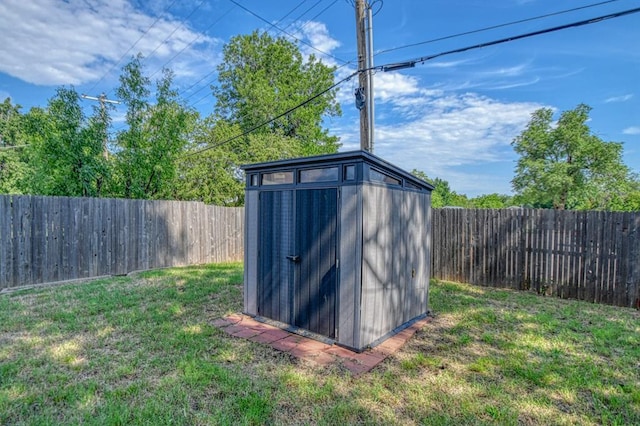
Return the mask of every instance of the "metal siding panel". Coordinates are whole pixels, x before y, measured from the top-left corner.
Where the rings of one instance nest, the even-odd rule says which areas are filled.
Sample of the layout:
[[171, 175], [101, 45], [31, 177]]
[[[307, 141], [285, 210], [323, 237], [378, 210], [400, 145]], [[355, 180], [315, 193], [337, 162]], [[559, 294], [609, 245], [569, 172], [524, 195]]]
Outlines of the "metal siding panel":
[[258, 215], [259, 203], [259, 192], [255, 191], [247, 191], [245, 199], [245, 246], [246, 248], [244, 257], [245, 261], [244, 294], [244, 310], [246, 314], [255, 315], [258, 313], [258, 274], [258, 227], [259, 219]]
[[360, 269], [361, 249], [361, 236], [359, 225], [361, 212], [358, 187], [354, 186], [344, 186], [342, 190], [340, 201], [340, 232], [338, 240], [340, 245], [339, 252], [340, 259], [339, 276], [339, 295], [337, 319], [338, 325], [338, 342], [351, 347], [357, 347], [355, 331], [356, 327], [356, 314], [358, 307], [360, 284], [357, 273]]
[[423, 195], [423, 213], [425, 217], [422, 223], [424, 227], [422, 230], [422, 235], [424, 235], [425, 246], [422, 273], [422, 281], [424, 285], [423, 304], [426, 313], [429, 308], [429, 289], [431, 274], [432, 239], [432, 221], [431, 198], [431, 193], [427, 193]]
[[360, 347], [366, 346], [383, 335], [388, 321], [388, 315], [385, 298], [389, 295], [385, 290], [386, 285], [391, 282], [392, 274], [391, 261], [392, 253], [390, 249], [392, 237], [391, 213], [393, 209], [390, 193], [383, 187], [372, 185], [363, 185], [363, 265], [362, 304], [361, 308], [362, 316]]

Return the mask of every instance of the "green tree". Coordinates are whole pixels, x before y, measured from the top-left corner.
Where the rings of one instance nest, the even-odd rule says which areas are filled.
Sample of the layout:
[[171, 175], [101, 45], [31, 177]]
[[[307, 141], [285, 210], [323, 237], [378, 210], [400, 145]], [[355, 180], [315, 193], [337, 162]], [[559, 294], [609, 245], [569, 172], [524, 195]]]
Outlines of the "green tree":
[[[218, 67], [219, 85], [212, 88], [216, 101], [215, 113], [218, 117], [238, 126], [244, 133], [296, 106], [327, 89], [334, 83], [334, 68], [324, 64], [314, 56], [304, 59], [297, 46], [283, 38], [274, 38], [266, 33], [255, 33], [233, 37], [223, 50], [223, 60]], [[337, 89], [333, 89], [268, 125], [255, 130], [252, 134], [257, 135], [269, 134], [298, 141], [303, 155], [310, 155], [336, 152], [339, 147], [338, 138], [329, 135], [327, 130], [322, 128], [323, 117], [338, 116], [341, 112], [336, 97]], [[286, 158], [288, 151], [274, 153], [273, 159]], [[255, 151], [246, 137], [245, 142], [247, 151]]]
[[47, 108], [32, 108], [24, 117], [24, 131], [30, 145], [30, 162], [33, 168], [33, 173], [30, 177], [30, 189], [33, 193], [45, 195], [76, 196], [100, 196], [103, 182], [107, 173], [107, 165], [103, 153], [103, 144], [107, 125], [102, 114], [95, 110], [94, 116], [87, 118], [80, 105], [80, 98], [74, 88], [59, 87], [54, 98], [49, 100]]
[[179, 99], [177, 93], [172, 87], [173, 73], [166, 68], [156, 85], [155, 104], [150, 103], [150, 79], [143, 73], [142, 56], [138, 55], [123, 67], [123, 71], [120, 77], [120, 85], [116, 92], [117, 96], [127, 107], [126, 120], [127, 128], [118, 133], [115, 142], [118, 148], [115, 161], [116, 174], [112, 191], [113, 195], [129, 198], [169, 198], [175, 190], [178, 157], [183, 151], [189, 140], [197, 115], [194, 111], [187, 108]]
[[177, 199], [196, 200], [219, 205], [232, 206], [244, 206], [244, 179], [240, 166], [243, 164], [266, 161], [275, 158], [300, 156], [301, 152], [298, 141], [294, 139], [270, 134], [251, 134], [244, 138], [232, 138], [242, 132], [238, 125], [231, 124], [224, 120], [217, 120], [213, 117], [209, 117], [200, 124], [189, 152], [181, 157], [175, 195]]
[[0, 193], [7, 194], [17, 194], [30, 192], [26, 183], [27, 177], [31, 174], [29, 165], [27, 161], [27, 141], [24, 139], [22, 129], [23, 117], [20, 111], [21, 107], [12, 103], [10, 98], [6, 98], [0, 105]]
[[511, 142], [515, 152], [520, 155], [512, 183], [515, 193], [522, 202], [538, 207], [561, 209], [570, 208], [574, 209], [607, 208], [612, 194], [619, 194], [628, 184], [630, 177], [629, 170], [622, 162], [622, 143], [604, 141], [592, 133], [586, 123], [589, 118], [590, 107], [581, 103], [575, 109], [563, 112], [555, 126], [553, 122], [553, 113], [551, 109], [543, 108], [533, 113], [532, 118], [524, 131]]
[[451, 190], [450, 185], [446, 180], [438, 178], [431, 179], [424, 172], [414, 169], [411, 173], [415, 176], [433, 185], [435, 189], [432, 191], [431, 206], [435, 208], [439, 208], [447, 206], [452, 207], [463, 207], [467, 208], [472, 206], [466, 195], [457, 193]]
[[473, 206], [477, 208], [500, 209], [508, 207], [512, 205], [512, 200], [510, 196], [503, 194], [493, 193], [479, 196], [471, 199], [470, 201]]

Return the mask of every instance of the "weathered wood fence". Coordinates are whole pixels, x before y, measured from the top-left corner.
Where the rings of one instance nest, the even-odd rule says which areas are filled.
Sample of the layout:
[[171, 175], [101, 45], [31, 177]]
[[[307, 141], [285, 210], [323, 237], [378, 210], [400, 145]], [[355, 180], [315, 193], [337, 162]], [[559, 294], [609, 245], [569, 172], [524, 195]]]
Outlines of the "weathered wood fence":
[[433, 248], [432, 269], [434, 278], [481, 285], [534, 291], [543, 294], [627, 307], [638, 306], [640, 295], [640, 212], [627, 213], [592, 211], [565, 211], [530, 209], [473, 210], [444, 208], [433, 210]]
[[[191, 202], [0, 195], [0, 290], [20, 286], [126, 273], [154, 268], [242, 260], [243, 254], [244, 209], [220, 207]], [[640, 212], [628, 213], [590, 211], [564, 211], [525, 209], [432, 209], [432, 274], [434, 278], [488, 286], [534, 291], [543, 294], [622, 306], [637, 306], [640, 300]]]
[[125, 274], [132, 271], [183, 265], [243, 260], [243, 244], [244, 209], [212, 206], [197, 202], [26, 196], [11, 196], [1, 195], [0, 200], [0, 290], [19, 286], [109, 275]]

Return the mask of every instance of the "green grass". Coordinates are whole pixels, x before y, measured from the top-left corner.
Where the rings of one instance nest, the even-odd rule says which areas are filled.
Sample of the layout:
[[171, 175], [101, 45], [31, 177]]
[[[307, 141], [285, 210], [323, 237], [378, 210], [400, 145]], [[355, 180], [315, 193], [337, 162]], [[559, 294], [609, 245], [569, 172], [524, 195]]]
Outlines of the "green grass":
[[543, 297], [525, 293], [438, 282], [432, 283], [430, 301], [435, 318], [399, 351], [368, 374], [355, 378], [338, 365], [324, 368], [299, 360], [265, 346], [228, 336], [211, 325], [216, 318], [242, 309], [242, 265], [231, 264], [161, 270], [103, 280], [23, 291], [0, 296], [0, 424], [88, 424], [111, 425], [148, 424], [458, 424], [640, 424], [640, 313], [634, 310]]

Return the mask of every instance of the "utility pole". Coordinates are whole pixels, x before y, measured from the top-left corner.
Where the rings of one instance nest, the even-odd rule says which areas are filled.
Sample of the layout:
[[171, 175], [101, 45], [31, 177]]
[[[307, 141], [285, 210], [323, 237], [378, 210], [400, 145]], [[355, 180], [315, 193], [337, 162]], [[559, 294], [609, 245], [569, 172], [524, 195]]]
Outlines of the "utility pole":
[[[98, 101], [100, 104], [101, 113], [104, 119], [106, 115], [106, 103], [116, 104], [120, 104], [119, 101], [107, 99], [106, 94], [103, 93], [97, 97], [90, 96], [83, 94], [80, 96], [84, 99]], [[105, 134], [105, 138], [103, 142], [103, 155], [106, 161], [108, 158], [107, 137]]]
[[357, 42], [359, 81], [359, 86], [356, 90], [355, 94], [356, 98], [356, 106], [360, 111], [360, 150], [371, 151], [370, 134], [370, 124], [369, 120], [370, 116], [369, 100], [372, 96], [369, 80], [370, 74], [364, 71], [367, 67], [368, 62], [365, 17], [365, 0], [356, 0], [355, 5]]
[[374, 145], [374, 123], [375, 119], [374, 114], [374, 104], [373, 71], [373, 17], [371, 3], [367, 3], [367, 56], [368, 80], [367, 101], [369, 136], [369, 152], [373, 153]]

